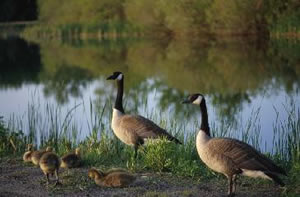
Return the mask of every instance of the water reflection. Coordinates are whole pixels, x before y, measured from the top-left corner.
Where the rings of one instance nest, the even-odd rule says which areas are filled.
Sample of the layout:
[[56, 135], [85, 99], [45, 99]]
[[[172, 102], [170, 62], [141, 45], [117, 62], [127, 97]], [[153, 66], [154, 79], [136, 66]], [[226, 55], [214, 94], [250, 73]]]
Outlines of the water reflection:
[[176, 116], [188, 118], [198, 113], [198, 109], [184, 108], [180, 101], [187, 93], [200, 92], [209, 96], [217, 115], [215, 118], [223, 121], [238, 122], [237, 115], [244, 110], [245, 104], [251, 103], [257, 97], [269, 97], [284, 92], [288, 95], [297, 91], [299, 87], [300, 73], [300, 44], [283, 41], [268, 41], [264, 42], [231, 40], [227, 41], [177, 41], [121, 40], [55, 41], [39, 42], [35, 44], [29, 43], [19, 38], [11, 38], [7, 39], [0, 39], [1, 60], [0, 85], [1, 89], [19, 87], [23, 84], [41, 84], [43, 91], [43, 98], [54, 97], [58, 104], [67, 104], [72, 99], [81, 99], [86, 96], [89, 84], [97, 82], [97, 87], [93, 90], [97, 98], [92, 98], [103, 106], [106, 98], [115, 99], [115, 93], [114, 84], [105, 81], [105, 77], [117, 69], [125, 73], [125, 99], [127, 111], [137, 111], [146, 106], [151, 111], [155, 106], [157, 110], [166, 111], [171, 110]]
[[42, 67], [40, 59], [40, 52], [39, 45], [26, 42], [25, 40], [18, 38], [10, 38], [6, 39], [0, 39], [0, 88], [16, 88], [20, 86], [25, 83], [39, 83], [39, 75], [42, 71]]

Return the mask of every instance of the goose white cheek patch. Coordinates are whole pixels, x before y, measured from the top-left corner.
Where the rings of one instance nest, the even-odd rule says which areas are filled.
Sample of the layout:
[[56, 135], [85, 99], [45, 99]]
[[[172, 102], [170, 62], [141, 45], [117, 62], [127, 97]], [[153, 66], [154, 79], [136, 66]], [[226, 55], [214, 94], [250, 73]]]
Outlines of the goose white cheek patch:
[[202, 96], [198, 96], [198, 98], [193, 101], [193, 104], [200, 105], [200, 104], [202, 100]]
[[121, 80], [123, 78], [123, 74], [119, 74], [117, 78], [117, 80]]

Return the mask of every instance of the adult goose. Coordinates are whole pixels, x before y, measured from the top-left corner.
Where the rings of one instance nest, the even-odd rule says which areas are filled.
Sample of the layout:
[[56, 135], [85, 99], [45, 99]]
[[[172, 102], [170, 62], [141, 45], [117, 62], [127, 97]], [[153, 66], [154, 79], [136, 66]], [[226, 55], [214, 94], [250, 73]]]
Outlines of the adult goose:
[[150, 120], [138, 115], [132, 115], [126, 114], [123, 108], [122, 102], [124, 85], [124, 74], [121, 72], [115, 72], [106, 79], [108, 80], [117, 80], [117, 95], [113, 111], [111, 126], [113, 131], [118, 138], [125, 144], [134, 146], [135, 153], [134, 155], [136, 159], [138, 147], [144, 144], [144, 139], [151, 138], [157, 138], [163, 136], [165, 136], [167, 139], [175, 142], [181, 144], [181, 142], [177, 139], [171, 135], [165, 130], [160, 127]]
[[226, 176], [228, 180], [228, 196], [234, 196], [236, 185], [236, 176], [240, 174], [245, 176], [266, 178], [272, 180], [283, 187], [284, 184], [278, 176], [279, 175], [287, 175], [283, 169], [275, 165], [273, 161], [260, 153], [250, 145], [238, 140], [230, 138], [219, 138], [211, 137], [210, 132], [206, 103], [204, 96], [201, 94], [192, 94], [183, 103], [195, 104], [200, 106], [201, 114], [202, 115], [201, 126], [196, 139], [196, 148], [201, 159], [209, 168]]

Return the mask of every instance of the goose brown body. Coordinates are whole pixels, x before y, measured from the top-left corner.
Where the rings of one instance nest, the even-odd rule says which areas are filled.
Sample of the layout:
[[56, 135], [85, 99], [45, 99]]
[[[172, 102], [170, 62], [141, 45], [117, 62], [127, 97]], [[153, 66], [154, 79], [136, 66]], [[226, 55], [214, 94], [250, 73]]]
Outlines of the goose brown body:
[[80, 154], [80, 149], [78, 148], [76, 148], [75, 153], [71, 153], [64, 155], [61, 159], [61, 167], [64, 168], [74, 168], [79, 167], [81, 163]]
[[223, 174], [228, 178], [228, 195], [234, 197], [236, 185], [236, 175], [243, 175], [253, 177], [259, 177], [269, 179], [281, 185], [284, 185], [278, 175], [286, 175], [286, 172], [282, 168], [278, 166], [271, 160], [246, 143], [232, 138], [215, 138], [210, 136], [210, 130], [208, 122], [208, 118], [205, 99], [202, 94], [195, 94], [190, 96], [184, 103], [190, 103], [200, 105], [201, 115], [202, 113], [201, 127], [197, 135], [196, 142], [196, 147], [200, 158], [210, 169]]
[[124, 143], [128, 145], [133, 145], [135, 149], [135, 157], [137, 156], [137, 152], [138, 146], [143, 145], [145, 139], [150, 138], [154, 138], [165, 137], [170, 140], [180, 144], [182, 143], [177, 139], [171, 135], [164, 129], [160, 127], [152, 121], [141, 116], [137, 115], [133, 115], [125, 114], [123, 107], [122, 102], [124, 83], [124, 77], [123, 73], [119, 72], [114, 72], [111, 76], [106, 79], [109, 80], [116, 80], [117, 82], [118, 89], [116, 101], [113, 110], [113, 114], [111, 126], [113, 131], [118, 138]]
[[115, 109], [113, 109], [112, 128], [117, 137], [123, 142], [128, 145], [134, 145], [139, 142], [141, 146], [144, 142], [144, 139], [151, 138], [156, 138], [164, 136], [168, 139], [177, 143], [181, 143], [181, 142], [172, 136], [165, 130], [160, 127], [150, 120], [138, 115], [133, 115], [125, 114], [121, 113]]
[[211, 138], [206, 144], [202, 145], [197, 144], [197, 150], [201, 159], [207, 166], [216, 171], [230, 177], [235, 175], [240, 174], [253, 177], [260, 177], [270, 179], [272, 179], [279, 184], [284, 185], [277, 175], [281, 174], [286, 175], [285, 171], [281, 168], [277, 166], [268, 158], [260, 153], [251, 146], [241, 141], [229, 138]]
[[58, 172], [60, 165], [60, 160], [58, 156], [54, 153], [52, 152], [46, 152], [48, 153], [44, 153], [40, 159], [40, 160], [39, 164], [41, 169], [45, 175], [47, 179], [47, 183], [49, 183], [49, 174], [51, 174], [55, 173], [56, 177], [56, 182], [57, 184], [59, 180], [58, 176]]
[[130, 174], [123, 170], [112, 170], [105, 173], [102, 172], [92, 168], [92, 169], [89, 170], [88, 174], [90, 178], [94, 179], [96, 184], [100, 186], [107, 187], [126, 187], [133, 183], [136, 179], [136, 177]]
[[31, 155], [31, 160], [34, 165], [39, 166], [39, 163], [40, 159], [43, 155], [44, 154], [48, 152], [51, 152], [52, 151], [52, 147], [47, 147], [46, 150], [33, 151]]

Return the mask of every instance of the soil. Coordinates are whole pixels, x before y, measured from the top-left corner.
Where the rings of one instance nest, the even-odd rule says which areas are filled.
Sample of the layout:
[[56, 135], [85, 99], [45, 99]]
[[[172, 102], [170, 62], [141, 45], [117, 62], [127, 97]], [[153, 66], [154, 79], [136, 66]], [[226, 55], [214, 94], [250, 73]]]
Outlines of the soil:
[[[70, 170], [60, 169], [59, 173], [61, 185], [54, 186], [54, 177], [52, 177], [50, 184], [47, 186], [45, 177], [40, 169], [34, 166], [30, 163], [25, 163], [19, 158], [17, 159], [0, 159], [0, 196], [26, 197], [33, 196], [66, 196], [70, 197], [81, 196], [111, 196], [116, 197], [133, 196], [156, 197], [182, 196], [187, 197], [201, 196], [214, 197], [226, 196], [227, 186], [226, 179], [215, 179], [207, 181], [196, 181], [195, 179], [189, 178], [175, 177], [167, 173], [163, 174], [143, 173], [136, 174], [137, 178], [136, 182], [129, 187], [125, 188], [105, 188], [97, 186], [94, 182], [87, 177], [88, 168], [84, 167]], [[279, 197], [281, 190], [270, 182], [270, 184], [247, 184], [239, 182], [237, 188], [236, 196], [250, 196], [257, 197], [261, 196], [268, 197]]]

